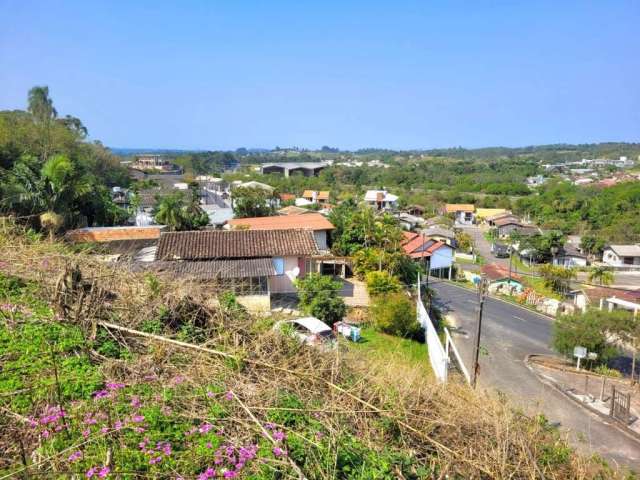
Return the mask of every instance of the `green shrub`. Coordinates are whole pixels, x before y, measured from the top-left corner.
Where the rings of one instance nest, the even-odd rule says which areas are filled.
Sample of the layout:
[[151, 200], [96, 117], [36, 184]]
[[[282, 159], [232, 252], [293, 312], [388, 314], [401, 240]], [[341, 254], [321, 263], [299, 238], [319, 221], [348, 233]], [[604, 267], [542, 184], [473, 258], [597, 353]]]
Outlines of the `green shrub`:
[[299, 303], [301, 308], [308, 314], [318, 318], [328, 324], [332, 325], [343, 318], [346, 313], [346, 306], [339, 293], [342, 287], [342, 283], [334, 280], [330, 277], [315, 273], [311, 273], [303, 279], [296, 280], [295, 284], [298, 289]]
[[579, 346], [585, 347], [588, 351], [598, 353], [598, 362], [605, 362], [617, 354], [617, 348], [608, 342], [606, 312], [592, 310], [585, 313], [572, 314], [559, 316], [553, 324], [553, 347], [559, 352], [570, 357], [573, 353], [574, 347]]
[[382, 332], [408, 338], [416, 336], [420, 333], [421, 327], [417, 321], [414, 303], [408, 296], [403, 293], [390, 293], [383, 295], [377, 296], [374, 301], [371, 308], [374, 325], [376, 329]]
[[369, 294], [373, 296], [378, 295], [382, 295], [390, 293], [399, 292], [402, 290], [402, 286], [398, 278], [395, 277], [385, 271], [371, 271], [366, 274], [366, 283]]
[[611, 377], [620, 378], [622, 377], [622, 373], [618, 370], [611, 368], [608, 367], [604, 365], [598, 365], [594, 370], [594, 372], [601, 375]]

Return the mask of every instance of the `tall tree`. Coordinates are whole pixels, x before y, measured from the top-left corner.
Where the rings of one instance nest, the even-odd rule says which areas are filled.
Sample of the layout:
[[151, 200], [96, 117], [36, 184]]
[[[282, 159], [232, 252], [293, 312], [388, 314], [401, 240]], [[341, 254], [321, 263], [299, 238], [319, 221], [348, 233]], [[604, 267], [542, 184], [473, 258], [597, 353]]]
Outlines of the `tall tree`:
[[39, 141], [41, 152], [41, 160], [46, 161], [51, 153], [52, 137], [52, 124], [57, 116], [57, 112], [53, 105], [53, 101], [49, 95], [49, 91], [48, 86], [36, 86], [31, 88], [28, 94], [28, 110], [33, 116], [39, 130]]

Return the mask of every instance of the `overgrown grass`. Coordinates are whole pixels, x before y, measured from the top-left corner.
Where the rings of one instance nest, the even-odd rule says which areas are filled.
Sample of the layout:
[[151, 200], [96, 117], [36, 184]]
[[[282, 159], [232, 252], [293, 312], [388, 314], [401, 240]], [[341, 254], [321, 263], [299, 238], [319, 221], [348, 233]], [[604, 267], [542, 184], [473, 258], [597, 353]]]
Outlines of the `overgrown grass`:
[[348, 344], [352, 350], [363, 353], [376, 361], [394, 363], [401, 363], [411, 368], [417, 367], [424, 371], [426, 375], [431, 375], [431, 367], [429, 362], [427, 348], [426, 344], [410, 339], [403, 338], [378, 332], [373, 327], [364, 327], [362, 330], [362, 337], [360, 341], [355, 343], [345, 339], [342, 342]]

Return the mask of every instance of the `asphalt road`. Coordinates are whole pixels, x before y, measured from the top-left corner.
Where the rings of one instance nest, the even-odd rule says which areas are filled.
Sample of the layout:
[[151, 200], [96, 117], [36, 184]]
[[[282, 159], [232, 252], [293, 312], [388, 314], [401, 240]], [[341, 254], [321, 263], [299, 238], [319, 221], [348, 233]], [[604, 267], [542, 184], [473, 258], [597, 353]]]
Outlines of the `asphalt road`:
[[[557, 423], [562, 430], [566, 431], [572, 444], [581, 451], [587, 453], [597, 452], [610, 461], [640, 471], [640, 444], [630, 439], [599, 417], [586, 411], [552, 388], [545, 385], [525, 366], [524, 361], [527, 354], [551, 354], [550, 343], [553, 320], [520, 307], [487, 297], [484, 307], [481, 342], [480, 373], [478, 379], [479, 388], [490, 388], [504, 392], [513, 402], [531, 414], [543, 412], [551, 422]], [[448, 283], [434, 280], [429, 284], [437, 293], [439, 306], [450, 318], [456, 329], [453, 337], [467, 368], [471, 371], [473, 344], [473, 339], [477, 322], [477, 295], [473, 291]]]

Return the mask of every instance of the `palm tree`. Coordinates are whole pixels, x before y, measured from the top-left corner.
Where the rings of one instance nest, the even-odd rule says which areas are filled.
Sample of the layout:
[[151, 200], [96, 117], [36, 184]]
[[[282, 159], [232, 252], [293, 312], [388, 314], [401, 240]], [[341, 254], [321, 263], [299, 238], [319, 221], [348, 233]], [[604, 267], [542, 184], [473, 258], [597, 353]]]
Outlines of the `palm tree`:
[[159, 200], [154, 213], [154, 220], [159, 224], [167, 226], [168, 229], [172, 231], [178, 231], [184, 229], [184, 200], [181, 192], [176, 192], [176, 193], [168, 195]]
[[614, 275], [610, 267], [602, 266], [595, 266], [591, 268], [589, 274], [588, 279], [590, 283], [598, 282], [602, 286], [607, 286], [613, 283], [614, 279]]

